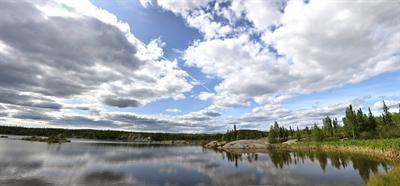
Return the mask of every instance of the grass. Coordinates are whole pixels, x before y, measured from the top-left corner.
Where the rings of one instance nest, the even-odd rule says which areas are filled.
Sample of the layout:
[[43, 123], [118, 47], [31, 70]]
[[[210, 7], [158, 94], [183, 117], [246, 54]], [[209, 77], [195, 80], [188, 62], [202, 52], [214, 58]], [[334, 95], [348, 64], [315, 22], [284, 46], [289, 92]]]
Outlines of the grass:
[[367, 183], [366, 185], [369, 186], [393, 186], [400, 185], [400, 167], [395, 167], [393, 170], [386, 174], [379, 174], [375, 175], [372, 177], [370, 179]]
[[400, 138], [395, 138], [397, 139], [379, 139], [359, 140], [352, 140], [336, 141], [312, 142], [302, 142], [298, 144], [314, 145], [318, 146], [319, 145], [330, 145], [334, 146], [355, 147], [363, 147], [376, 150], [389, 151], [400, 152]]
[[[328, 149], [332, 146], [334, 150], [345, 150], [349, 152], [357, 151], [361, 149], [362, 154], [374, 155], [381, 158], [386, 158], [383, 156], [387, 156], [387, 154], [395, 154], [395, 157], [385, 157], [393, 160], [400, 161], [399, 157], [400, 153], [400, 138], [395, 138], [393, 139], [379, 139], [359, 140], [329, 141], [319, 142], [311, 141], [296, 143], [288, 145], [279, 145], [282, 147], [293, 147], [304, 148], [310, 149], [310, 147], [323, 147], [323, 149]], [[377, 174], [370, 178], [370, 180], [365, 184], [368, 186], [395, 186], [400, 185], [400, 166], [396, 164], [396, 167], [387, 174]], [[367, 151], [362, 151], [364, 149]], [[371, 151], [367, 149], [373, 150]]]

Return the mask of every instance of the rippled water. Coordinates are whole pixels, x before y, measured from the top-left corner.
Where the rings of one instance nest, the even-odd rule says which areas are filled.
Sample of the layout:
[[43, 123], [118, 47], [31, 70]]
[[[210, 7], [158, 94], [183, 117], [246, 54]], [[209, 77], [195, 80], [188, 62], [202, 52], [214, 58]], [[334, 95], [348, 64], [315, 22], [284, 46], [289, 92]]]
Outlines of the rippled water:
[[383, 161], [373, 160], [363, 156], [354, 156], [341, 154], [323, 153], [298, 153], [277, 151], [265, 153], [250, 153], [246, 154], [219, 152], [204, 149], [198, 146], [136, 146], [124, 144], [106, 144], [91, 142], [76, 142], [59, 145], [50, 145], [43, 143], [4, 139], [0, 139], [0, 185], [30, 185], [34, 186], [47, 185], [162, 185], [249, 185], [259, 184], [278, 185], [362, 185], [374, 172], [384, 172], [389, 170], [391, 166]]

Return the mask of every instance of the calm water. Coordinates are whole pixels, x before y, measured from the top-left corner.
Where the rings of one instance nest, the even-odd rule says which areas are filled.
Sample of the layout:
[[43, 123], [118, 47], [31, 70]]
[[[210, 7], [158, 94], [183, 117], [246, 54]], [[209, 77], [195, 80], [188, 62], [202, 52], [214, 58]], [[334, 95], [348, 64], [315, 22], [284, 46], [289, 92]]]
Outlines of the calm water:
[[298, 153], [276, 152], [249, 154], [236, 154], [207, 150], [197, 146], [182, 146], [178, 147], [164, 146], [139, 146], [95, 143], [89, 142], [76, 142], [59, 145], [50, 145], [43, 143], [4, 139], [0, 139], [0, 185], [30, 185], [34, 186], [49, 185], [164, 185], [243, 185], [259, 184], [280, 185], [361, 185], [375, 172], [386, 172], [392, 167], [383, 161], [372, 160], [361, 156], [352, 156], [340, 154], [312, 153]]

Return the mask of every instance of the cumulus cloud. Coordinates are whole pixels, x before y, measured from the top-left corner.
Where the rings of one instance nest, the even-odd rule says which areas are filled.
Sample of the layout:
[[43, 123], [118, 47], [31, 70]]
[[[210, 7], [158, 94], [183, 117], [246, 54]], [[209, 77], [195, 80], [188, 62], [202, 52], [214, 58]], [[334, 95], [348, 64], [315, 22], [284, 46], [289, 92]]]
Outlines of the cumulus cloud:
[[[186, 98], [185, 94], [191, 91], [196, 82], [188, 81], [189, 75], [180, 69], [177, 61], [165, 59], [163, 47], [167, 44], [159, 38], [155, 38], [148, 43], [143, 43], [131, 33], [130, 26], [105, 10], [96, 7], [88, 1], [0, 1], [0, 116], [35, 121], [45, 121], [52, 126], [107, 128], [146, 131], [194, 132], [225, 131], [226, 123], [236, 123], [251, 128], [268, 129], [264, 126], [276, 120], [286, 125], [308, 125], [326, 115], [341, 117], [345, 107], [350, 103], [360, 108], [368, 97], [327, 106], [293, 110], [285, 107], [284, 102], [294, 97], [336, 88], [348, 84], [359, 82], [380, 74], [400, 69], [400, 36], [399, 3], [393, 1], [353, 2], [294, 1], [279, 0], [263, 1], [228, 0], [220, 1], [207, 0], [169, 1], [157, 1], [141, 0], [142, 7], [157, 6], [184, 19], [186, 26], [197, 29], [204, 37], [191, 43], [181, 54], [185, 65], [199, 69], [209, 78], [215, 78], [218, 82], [213, 91], [201, 92], [196, 96], [199, 100], [212, 101], [212, 105], [201, 110], [180, 115], [141, 115], [133, 113], [106, 111], [105, 106], [120, 108], [137, 107], [162, 99], [182, 100]], [[241, 116], [221, 117], [224, 109], [235, 107], [250, 107], [254, 102], [257, 106], [252, 111]], [[387, 104], [392, 108], [399, 102], [388, 100]], [[178, 114], [181, 110], [170, 108], [165, 111]], [[373, 105], [376, 110], [381, 107], [378, 102]]]
[[[251, 1], [241, 9], [235, 11], [244, 12], [244, 19], [251, 21], [257, 33], [262, 36], [269, 35], [258, 39], [251, 36], [255, 32], [241, 33], [234, 37], [218, 38], [199, 41], [188, 47], [183, 56], [187, 65], [200, 68], [205, 74], [221, 78], [222, 82], [215, 87], [216, 94], [212, 97], [216, 106], [225, 107], [249, 106], [249, 101], [253, 100], [260, 104], [270, 103], [277, 100], [283, 101], [299, 95], [303, 95], [330, 89], [347, 84], [359, 82], [382, 73], [399, 70], [400, 65], [399, 46], [400, 32], [399, 15], [398, 11], [399, 3], [380, 1], [364, 3], [360, 2], [335, 2], [327, 3], [320, 1], [311, 1], [307, 3], [300, 1], [290, 1], [286, 4], [275, 1]], [[255, 17], [259, 11], [254, 8], [245, 8], [248, 7], [265, 7], [269, 18], [262, 19]], [[207, 94], [202, 94], [198, 97], [205, 98]], [[232, 6], [236, 3], [232, 2]]]
[[[177, 61], [165, 60], [163, 49], [165, 43], [158, 37], [146, 44], [137, 39], [130, 31], [130, 26], [105, 10], [96, 7], [88, 1], [1, 1], [0, 6], [0, 102], [2, 106], [1, 116], [22, 120], [45, 121], [50, 126], [104, 128], [123, 128], [126, 123], [110, 120], [103, 113], [105, 106], [121, 108], [141, 106], [157, 100], [171, 98], [176, 100], [185, 98], [183, 93], [191, 91], [193, 85], [187, 80], [188, 74], [179, 68]], [[136, 129], [157, 130], [149, 125], [149, 129], [145, 127], [129, 128]], [[143, 1], [144, 7], [152, 1]]]
[[36, 111], [21, 111], [12, 115], [13, 118], [21, 119], [36, 120], [45, 121], [54, 120], [55, 118], [46, 114]]
[[[382, 110], [383, 108], [383, 103], [384, 101], [388, 108], [396, 111], [400, 111], [400, 104], [400, 100], [386, 100], [382, 101], [378, 101], [373, 104], [373, 108], [377, 110]], [[395, 110], [398, 109], [399, 109], [399, 110]]]
[[[0, 87], [20, 92], [33, 93], [56, 98], [67, 98], [83, 96], [91, 96], [93, 100], [101, 100], [105, 105], [120, 107], [135, 107], [159, 99], [178, 96], [184, 92], [191, 91], [192, 85], [186, 80], [187, 74], [178, 67], [176, 61], [161, 60], [163, 43], [157, 39], [146, 45], [142, 43], [131, 34], [127, 24], [119, 21], [115, 16], [84, 1], [76, 2], [61, 2], [1, 1], [0, 26], [0, 42], [6, 52], [0, 52]], [[43, 103], [36, 103], [31, 106], [60, 108], [60, 106]]]
[[0, 103], [4, 103], [4, 104], [20, 106], [31, 107], [42, 108], [47, 109], [60, 110], [63, 106], [59, 103], [55, 102], [55, 101], [44, 97], [31, 95], [27, 94], [22, 94], [13, 90], [5, 89], [0, 88]]
[[287, 127], [291, 126], [293, 127], [297, 126], [302, 127], [311, 126], [315, 123], [319, 125], [321, 124], [322, 118], [328, 116], [337, 118], [340, 123], [344, 116], [345, 110], [351, 103], [354, 109], [362, 108], [365, 112], [367, 108], [365, 106], [367, 102], [372, 98], [368, 97], [362, 97], [351, 100], [342, 102], [329, 105], [319, 106], [315, 106], [310, 108], [294, 109], [289, 109], [285, 108], [282, 104], [269, 104], [262, 106], [254, 108], [251, 113], [247, 113], [237, 119], [237, 122], [240, 123], [247, 124], [248, 127], [259, 128], [264, 127], [266, 131], [276, 120], [282, 125]]
[[117, 98], [107, 97], [108, 98], [104, 98], [103, 101], [104, 104], [112, 106], [121, 108], [128, 107], [138, 107], [140, 104], [140, 102], [136, 100], [132, 99]]
[[169, 1], [161, 0], [157, 0], [157, 4], [164, 9], [171, 11], [176, 14], [181, 15], [185, 15], [189, 13], [191, 11], [195, 9], [197, 9], [207, 5], [211, 0], [188, 0], [184, 1], [178, 0], [167, 0]]

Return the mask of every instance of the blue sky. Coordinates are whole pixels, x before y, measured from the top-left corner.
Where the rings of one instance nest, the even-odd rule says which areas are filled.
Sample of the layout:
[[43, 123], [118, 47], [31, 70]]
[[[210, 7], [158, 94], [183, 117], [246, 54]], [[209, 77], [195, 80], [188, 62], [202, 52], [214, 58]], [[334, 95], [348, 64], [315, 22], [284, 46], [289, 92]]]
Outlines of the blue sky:
[[[342, 118], [345, 107], [350, 104], [366, 109], [370, 106], [375, 114], [381, 114], [381, 100], [386, 100], [392, 111], [397, 111], [400, 100], [400, 42], [399, 3], [392, 1], [366, 2], [344, 2], [298, 1], [190, 0], [186, 1], [136, 0], [112, 1], [93, 0], [89, 1], [3, 2], [3, 19], [0, 18], [0, 68], [0, 118], [2, 123], [43, 127], [94, 128], [121, 130], [179, 132], [216, 132], [225, 131], [235, 123], [240, 128], [266, 130], [275, 120], [285, 126], [304, 127], [320, 121], [325, 115]], [[24, 14], [15, 15], [24, 6]]]
[[[108, 11], [114, 14], [123, 21], [129, 23], [133, 34], [143, 41], [148, 42], [155, 38], [160, 38], [167, 43], [164, 48], [165, 58], [176, 59], [180, 62], [179, 66], [198, 80], [205, 83], [204, 85], [211, 90], [217, 85], [218, 81], [214, 79], [207, 79], [203, 73], [197, 68], [189, 68], [183, 64], [179, 54], [175, 50], [184, 51], [193, 41], [201, 39], [201, 34], [198, 30], [188, 27], [184, 20], [178, 16], [157, 6], [151, 6], [144, 8], [139, 1], [105, 1], [91, 0], [95, 5]], [[372, 100], [365, 105], [372, 105], [377, 101], [387, 99], [399, 99], [400, 93], [397, 87], [400, 87], [400, 72], [389, 72], [358, 83], [345, 85], [340, 87], [293, 98], [283, 103], [284, 106], [290, 109], [309, 108], [318, 105], [328, 105], [340, 102], [345, 102], [360, 97], [371, 97]], [[193, 112], [206, 107], [213, 103], [209, 101], [200, 101], [194, 97], [203, 91], [209, 91], [200, 86], [196, 86], [191, 92], [187, 94], [187, 99], [177, 101], [172, 99], [169, 99], [153, 102], [143, 107], [131, 109], [133, 111], [142, 114], [155, 114], [163, 112], [167, 114], [165, 110], [173, 105], [173, 107], [182, 110], [182, 114]], [[242, 108], [236, 108], [224, 110], [224, 114], [231, 115], [240, 115], [252, 111], [250, 110], [258, 105], [253, 102], [250, 107]]]

